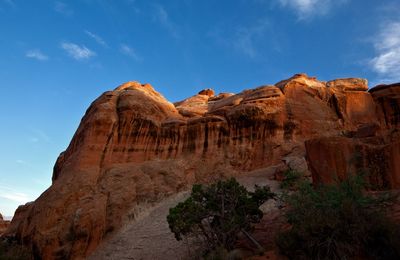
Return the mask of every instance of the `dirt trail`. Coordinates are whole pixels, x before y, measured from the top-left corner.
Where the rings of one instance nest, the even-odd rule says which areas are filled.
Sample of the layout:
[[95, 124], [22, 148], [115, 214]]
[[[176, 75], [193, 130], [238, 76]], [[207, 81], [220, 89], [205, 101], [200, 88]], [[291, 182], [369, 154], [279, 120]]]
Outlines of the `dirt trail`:
[[[88, 259], [95, 260], [109, 259], [112, 260], [129, 259], [133, 260], [182, 259], [194, 259], [193, 252], [189, 252], [189, 250], [193, 251], [193, 247], [188, 245], [182, 241], [176, 241], [173, 234], [170, 232], [166, 218], [169, 208], [173, 207], [188, 196], [190, 192], [182, 192], [166, 199], [139, 216], [136, 220], [129, 223], [111, 238], [103, 242]], [[272, 173], [272, 169], [261, 169], [237, 178], [239, 182], [248, 188], [252, 188], [254, 184], [270, 186], [272, 190], [278, 190], [278, 182], [269, 179]], [[270, 203], [262, 206], [263, 212], [274, 206]]]
[[152, 259], [186, 259], [189, 257], [186, 246], [182, 241], [178, 242], [170, 231], [166, 219], [169, 209], [174, 206], [179, 202], [185, 199], [189, 193], [184, 192], [172, 196], [152, 208], [143, 216], [139, 216], [138, 220], [134, 221], [130, 223], [112, 238], [101, 245], [89, 259], [95, 260], [100, 259], [116, 259], [114, 260], [125, 259], [143, 260]]

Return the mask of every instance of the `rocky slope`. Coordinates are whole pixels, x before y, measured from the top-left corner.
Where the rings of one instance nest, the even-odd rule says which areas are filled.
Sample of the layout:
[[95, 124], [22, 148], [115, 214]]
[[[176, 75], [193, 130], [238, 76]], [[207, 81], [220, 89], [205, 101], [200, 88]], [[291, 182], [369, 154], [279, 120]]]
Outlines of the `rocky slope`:
[[[379, 86], [368, 92], [367, 80], [352, 78], [322, 82], [301, 73], [274, 85], [245, 90], [238, 94], [223, 93], [216, 95], [209, 89], [175, 104], [169, 102], [148, 84], [129, 82], [103, 94], [91, 104], [66, 151], [61, 153], [54, 167], [53, 184], [35, 202], [19, 207], [6, 235], [14, 236], [32, 249], [35, 256], [47, 259], [76, 259], [88, 257], [105, 237], [109, 237], [126, 222], [136, 218], [143, 207], [186, 189], [194, 182], [206, 182], [232, 175], [245, 175], [248, 171], [268, 167], [274, 168], [277, 172], [289, 167], [307, 171], [306, 157], [314, 181], [331, 181], [337, 176], [345, 177], [348, 171], [374, 167], [373, 179], [379, 187], [399, 188], [399, 150], [397, 130], [399, 123], [399, 85]], [[356, 163], [350, 163], [350, 159], [356, 155]], [[384, 156], [385, 163], [381, 163], [379, 156]]]
[[[138, 216], [135, 220], [130, 222], [109, 239], [100, 245], [89, 258], [89, 260], [126, 259], [198, 259], [201, 254], [202, 249], [199, 245], [198, 241], [193, 241], [189, 239], [185, 239], [181, 241], [177, 241], [168, 226], [167, 217], [169, 209], [185, 199], [189, 196], [189, 192], [181, 192], [171, 196], [153, 207], [147, 207], [145, 211]], [[279, 182], [273, 179], [274, 169], [268, 168], [248, 172], [244, 175], [238, 177], [237, 180], [249, 190], [254, 189], [254, 184], [263, 185], [268, 185], [274, 193], [279, 190]], [[267, 224], [268, 225], [269, 237], [273, 242], [273, 236], [271, 236], [271, 227], [280, 228], [274, 223], [266, 223], [271, 216], [277, 216], [270, 213], [275, 207], [273, 200], [261, 206], [263, 212], [266, 212], [263, 223], [265, 226], [255, 226], [259, 236], [264, 236]], [[243, 247], [251, 252], [252, 246], [247, 239], [242, 238], [238, 244], [239, 247]], [[263, 245], [268, 236], [258, 239]], [[259, 232], [260, 228], [263, 231]]]

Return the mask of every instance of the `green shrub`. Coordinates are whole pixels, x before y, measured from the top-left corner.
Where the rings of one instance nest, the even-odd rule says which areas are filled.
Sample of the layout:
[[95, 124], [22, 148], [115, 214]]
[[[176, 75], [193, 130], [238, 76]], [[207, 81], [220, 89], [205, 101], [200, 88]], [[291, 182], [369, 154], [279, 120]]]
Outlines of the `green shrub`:
[[177, 240], [181, 240], [183, 236], [196, 236], [204, 239], [206, 247], [209, 252], [217, 248], [223, 248], [229, 251], [233, 249], [238, 236], [239, 232], [248, 232], [251, 228], [251, 224], [259, 222], [263, 216], [263, 212], [259, 208], [264, 202], [275, 197], [268, 187], [260, 187], [256, 186], [254, 192], [249, 192], [233, 178], [226, 181], [220, 181], [209, 186], [204, 186], [199, 184], [193, 185], [191, 194], [189, 198], [175, 207], [170, 209], [167, 219], [170, 229], [174, 233]]
[[282, 189], [294, 189], [298, 186], [302, 179], [303, 175], [303, 174], [295, 170], [289, 169], [284, 172], [284, 178], [281, 183], [280, 186]]
[[291, 226], [290, 230], [281, 233], [277, 238], [277, 243], [281, 253], [292, 259], [348, 259], [354, 257], [361, 257], [365, 259], [400, 259], [400, 231], [399, 226], [390, 221], [385, 213], [386, 202], [390, 202], [390, 196], [371, 196], [365, 193], [362, 177], [352, 177], [341, 183], [333, 185], [325, 185], [314, 188], [309, 184], [304, 183], [299, 187], [299, 191], [285, 198], [289, 208], [286, 214], [287, 220]]

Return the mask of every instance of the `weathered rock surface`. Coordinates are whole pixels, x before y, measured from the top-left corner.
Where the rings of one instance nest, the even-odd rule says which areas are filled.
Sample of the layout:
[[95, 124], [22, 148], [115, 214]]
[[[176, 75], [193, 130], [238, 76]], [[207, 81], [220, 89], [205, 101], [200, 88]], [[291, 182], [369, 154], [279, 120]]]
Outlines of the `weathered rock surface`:
[[[343, 136], [339, 136], [320, 138], [306, 141], [306, 150], [308, 163], [315, 182], [329, 183], [346, 178], [350, 174], [366, 174], [366, 177], [374, 189], [382, 190], [387, 189], [400, 189], [400, 130], [400, 84], [393, 84], [391, 85], [380, 85], [370, 90], [369, 93], [363, 92], [366, 96], [363, 102], [356, 102], [352, 101], [351, 108], [355, 104], [359, 111], [353, 118], [357, 118], [360, 123], [355, 131], [344, 131]], [[362, 112], [365, 108], [369, 112]], [[370, 116], [366, 115], [370, 112]]]
[[388, 127], [386, 128], [395, 128], [400, 126], [400, 83], [397, 83], [389, 85], [381, 85], [377, 86], [369, 91], [372, 96], [374, 100], [378, 105], [378, 113], [382, 123]]
[[343, 137], [331, 137], [311, 140], [306, 142], [307, 157], [314, 181], [321, 183], [330, 183], [347, 178], [349, 174], [366, 174], [366, 177], [373, 186], [372, 188], [380, 190], [395, 189], [400, 189], [400, 135], [397, 133], [391, 136], [371, 138], [362, 138], [358, 139]]
[[10, 221], [8, 221], [4, 220], [2, 214], [0, 214], [0, 236], [2, 236], [2, 235], [7, 229], [10, 223]]
[[[386, 146], [377, 139], [370, 142], [356, 139], [381, 136], [388, 141], [393, 135], [389, 134], [399, 123], [391, 95], [398, 87], [384, 87], [367, 93], [367, 81], [360, 79], [341, 79], [325, 83], [304, 74], [299, 74], [272, 86], [263, 86], [236, 94], [223, 93], [216, 96], [212, 90], [204, 90], [192, 97], [174, 104], [169, 102], [148, 84], [129, 82], [103, 94], [91, 104], [66, 151], [61, 153], [54, 167], [53, 184], [37, 200], [18, 209], [7, 234], [15, 236], [32, 249], [35, 256], [45, 259], [78, 259], [88, 257], [105, 237], [109, 236], [127, 221], [134, 219], [142, 205], [152, 204], [163, 198], [187, 189], [193, 182], [206, 182], [232, 175], [243, 175], [248, 171], [285, 164], [289, 168], [298, 167], [303, 171], [307, 171], [304, 161], [307, 151], [308, 165], [315, 180], [330, 181], [329, 174], [341, 176], [344, 159], [361, 145], [365, 151], [360, 156], [385, 151], [389, 173], [379, 179], [383, 184], [395, 187], [398, 183], [399, 167], [391, 158], [398, 159], [400, 147], [395, 144]], [[323, 173], [318, 168], [326, 164], [337, 172]], [[337, 147], [332, 144], [331, 137], [338, 138]], [[330, 157], [323, 157], [326, 148]], [[337, 155], [338, 149], [343, 155]]]

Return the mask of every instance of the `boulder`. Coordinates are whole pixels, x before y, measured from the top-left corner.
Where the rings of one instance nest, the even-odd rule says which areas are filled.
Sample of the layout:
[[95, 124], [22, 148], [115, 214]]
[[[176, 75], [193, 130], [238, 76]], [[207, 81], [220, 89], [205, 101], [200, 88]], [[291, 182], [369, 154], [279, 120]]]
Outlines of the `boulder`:
[[346, 78], [342, 79], [336, 79], [331, 81], [327, 81], [326, 86], [335, 92], [338, 91], [362, 91], [364, 92], [368, 90], [368, 82], [366, 79], [354, 78]]
[[214, 90], [210, 89], [204, 89], [202, 90], [197, 94], [201, 95], [205, 95], [211, 97], [213, 97], [215, 94]]

